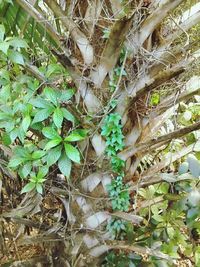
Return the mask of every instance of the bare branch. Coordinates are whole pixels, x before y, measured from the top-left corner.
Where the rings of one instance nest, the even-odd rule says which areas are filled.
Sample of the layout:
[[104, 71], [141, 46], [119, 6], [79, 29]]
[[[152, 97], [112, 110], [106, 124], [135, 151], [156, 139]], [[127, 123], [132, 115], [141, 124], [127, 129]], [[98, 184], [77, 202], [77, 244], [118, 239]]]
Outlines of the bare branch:
[[[153, 166], [145, 172], [142, 175], [139, 181], [135, 183], [131, 182], [130, 184], [129, 191], [135, 191], [142, 187], [146, 187], [150, 185], [162, 182], [168, 180], [165, 180], [166, 175], [170, 177], [171, 177], [171, 174], [159, 173], [159, 171], [165, 168], [174, 162], [178, 160], [192, 152], [194, 147], [194, 144], [192, 144], [187, 147], [183, 148], [182, 150], [175, 153], [168, 153], [162, 161], [158, 164]], [[174, 173], [173, 176], [174, 178]]]
[[116, 21], [112, 28], [108, 39], [104, 49], [102, 53], [100, 62], [95, 71], [91, 73], [91, 79], [98, 88], [102, 86], [101, 85], [105, 78], [108, 72], [111, 71], [116, 64], [120, 54], [120, 52], [126, 37], [128, 31], [131, 26], [131, 24], [133, 16], [129, 16], [131, 17], [125, 17]]
[[129, 213], [126, 213], [124, 212], [119, 211], [111, 214], [112, 216], [120, 218], [126, 221], [128, 221], [135, 224], [139, 225], [143, 221], [143, 217], [133, 214]]
[[148, 81], [143, 81], [144, 85], [145, 86], [137, 87], [138, 86], [132, 87], [131, 83], [130, 86], [128, 88], [129, 93], [130, 91], [130, 96], [132, 97], [132, 101], [134, 102], [137, 101], [138, 98], [142, 96], [142, 95], [151, 91], [162, 84], [171, 79], [179, 75], [184, 72], [186, 68], [186, 64], [184, 63], [175, 66], [170, 69], [165, 69], [167, 70], [162, 71], [157, 75]]
[[141, 254], [145, 254], [157, 257], [163, 259], [165, 259], [171, 262], [172, 260], [173, 259], [169, 256], [163, 253], [158, 250], [156, 250], [146, 247], [144, 247], [136, 245], [132, 245], [125, 243], [127, 242], [121, 241], [110, 241], [106, 243], [108, 243], [109, 249], [120, 249], [128, 251], [132, 251]]
[[138, 51], [141, 47], [144, 42], [158, 25], [160, 24], [163, 19], [167, 16], [169, 12], [175, 9], [180, 3], [184, 1], [185, 0], [167, 0], [169, 1], [165, 1], [165, 3], [157, 8], [154, 12], [153, 11], [142, 24], [140, 28], [136, 33], [135, 31], [133, 37], [130, 41], [131, 43], [129, 44], [132, 51], [132, 56], [134, 56]]
[[95, 26], [97, 23], [102, 9], [103, 3], [99, 0], [95, 0], [91, 2], [88, 2], [88, 7], [85, 14], [85, 22], [87, 26], [87, 27], [90, 37], [93, 35]]
[[168, 35], [165, 39], [165, 43], [159, 47], [158, 48], [154, 53], [154, 56], [158, 58], [159, 60], [163, 55], [164, 54], [169, 54], [169, 52], [166, 52], [169, 48], [172, 43], [179, 37], [183, 34], [185, 33], [194, 26], [200, 23], [200, 10], [193, 15], [189, 17], [189, 18], [179, 25], [178, 26], [178, 27], [172, 34]]
[[123, 8], [121, 3], [119, 2], [121, 1], [115, 0], [110, 0], [112, 10], [114, 17], [119, 14], [122, 10]]
[[166, 154], [163, 160], [157, 164], [151, 167], [145, 172], [142, 175], [141, 181], [146, 181], [155, 174], [157, 173], [179, 159], [192, 152], [194, 148], [194, 144], [192, 144], [188, 146], [183, 148], [183, 149], [175, 153], [170, 153]]
[[200, 129], [200, 121], [194, 124], [177, 130], [168, 134], [154, 138], [149, 141], [148, 141], [145, 143], [141, 143], [136, 146], [134, 146], [136, 145], [130, 146], [120, 153], [119, 152], [119, 156], [123, 159], [126, 160], [130, 157], [139, 152], [141, 152], [145, 150], [149, 151], [151, 148], [151, 147], [165, 142], [169, 142], [173, 139], [181, 137], [193, 131], [198, 130]]
[[153, 112], [153, 117], [157, 116], [162, 112], [163, 112], [173, 106], [177, 103], [178, 103], [189, 100], [189, 99], [195, 95], [196, 95], [200, 94], [200, 88], [196, 89], [196, 87], [194, 90], [190, 90], [182, 92], [177, 98], [175, 94], [174, 94], [170, 96], [159, 104], [155, 110]]
[[140, 97], [144, 94], [151, 91], [157, 87], [161, 85], [167, 81], [179, 75], [185, 71], [187, 65], [190, 61], [186, 62], [182, 62], [182, 64], [175, 65], [175, 66], [170, 69], [167, 69], [162, 71], [155, 76], [151, 77], [148, 73], [144, 76], [139, 78], [135, 83], [132, 83], [128, 86], [127, 91], [125, 91], [119, 96], [117, 110], [122, 116], [128, 108], [130, 104], [134, 102]]
[[69, 31], [72, 36], [73, 39], [79, 48], [83, 57], [84, 61], [87, 65], [91, 64], [93, 61], [94, 54], [93, 52], [93, 48], [90, 44], [89, 41], [85, 35], [78, 27], [74, 21], [68, 18], [61, 9], [59, 5], [54, 1], [50, 0], [45, 0], [45, 3], [50, 7], [53, 12], [62, 22], [65, 28]]

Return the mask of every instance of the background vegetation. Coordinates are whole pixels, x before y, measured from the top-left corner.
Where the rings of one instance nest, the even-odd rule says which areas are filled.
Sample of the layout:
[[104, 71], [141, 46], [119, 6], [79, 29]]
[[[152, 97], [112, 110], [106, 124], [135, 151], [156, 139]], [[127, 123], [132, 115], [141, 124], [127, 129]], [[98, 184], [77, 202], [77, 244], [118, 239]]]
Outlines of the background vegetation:
[[0, 5], [0, 169], [0, 260], [1, 266], [116, 266], [121, 267], [132, 266], [200, 266], [200, 204], [200, 112], [199, 37], [200, 5], [199, 1], [167, 0], [124, 1], [117, 0], [67, 1], [35, 0], [1, 0]]

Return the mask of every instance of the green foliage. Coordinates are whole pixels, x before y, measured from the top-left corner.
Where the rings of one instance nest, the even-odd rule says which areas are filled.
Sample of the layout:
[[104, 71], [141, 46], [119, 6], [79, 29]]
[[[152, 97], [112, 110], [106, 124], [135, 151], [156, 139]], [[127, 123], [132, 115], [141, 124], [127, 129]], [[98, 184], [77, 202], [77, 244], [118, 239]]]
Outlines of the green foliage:
[[194, 98], [194, 101], [187, 104], [186, 104], [182, 102], [180, 103], [179, 107], [178, 122], [182, 124], [183, 125], [187, 126], [199, 119], [200, 113], [200, 100], [197, 95], [197, 97]]
[[135, 267], [140, 265], [138, 265], [141, 261], [142, 257], [138, 255], [133, 253], [129, 254], [125, 254], [124, 252], [117, 253], [111, 252], [106, 256], [105, 261], [102, 265], [102, 267]]
[[110, 113], [105, 119], [101, 134], [106, 137], [106, 152], [108, 156], [116, 156], [116, 153], [121, 150], [122, 150], [124, 146], [123, 142], [124, 136], [123, 136], [121, 128], [122, 128], [121, 123], [120, 124], [121, 119], [120, 115], [116, 113]]
[[150, 104], [151, 106], [155, 106], [159, 104], [160, 100], [160, 94], [158, 93], [153, 93], [150, 99]]
[[33, 171], [30, 175], [30, 177], [29, 181], [24, 187], [21, 192], [22, 193], [30, 192], [31, 190], [36, 189], [37, 192], [41, 194], [43, 193], [43, 182], [47, 179], [43, 178], [47, 175], [48, 171], [48, 167], [41, 167], [36, 175]]
[[124, 184], [122, 180], [123, 180], [122, 176], [117, 176], [116, 178], [112, 180], [111, 184], [107, 186], [108, 191], [111, 198], [112, 204], [112, 208], [115, 210], [128, 211], [130, 203], [130, 198], [128, 190], [128, 186]]
[[9, 64], [9, 60], [10, 61], [17, 64], [24, 65], [24, 58], [22, 54], [21, 53], [21, 49], [27, 47], [27, 43], [25, 41], [15, 37], [6, 37], [5, 32], [6, 32], [5, 29], [4, 25], [0, 24], [0, 56], [4, 58]]
[[120, 219], [111, 219], [107, 225], [107, 229], [109, 232], [113, 240], [114, 239], [124, 239], [124, 237], [125, 237], [127, 233], [128, 223], [123, 221]]
[[[48, 86], [34, 78], [23, 74], [23, 68], [24, 58], [21, 51], [27, 48], [26, 42], [18, 38], [13, 38], [5, 37], [5, 29], [3, 25], [0, 25], [0, 65], [2, 66], [0, 70], [0, 127], [1, 141], [4, 145], [13, 148], [13, 154], [9, 162], [8, 167], [16, 171], [21, 178], [29, 181], [22, 190], [22, 193], [28, 192], [34, 189], [41, 194], [44, 181], [50, 167], [56, 164], [61, 172], [68, 178], [70, 177], [72, 162], [79, 163], [81, 159], [79, 151], [76, 146], [76, 142], [83, 140], [87, 135], [88, 131], [77, 128], [77, 120], [67, 108], [75, 92], [73, 88], [68, 88], [64, 84], [61, 91], [54, 87]], [[58, 75], [63, 74], [63, 68], [58, 64], [51, 64], [45, 68], [41, 68], [44, 76], [49, 79]]]
[[123, 181], [125, 162], [118, 157], [117, 153], [123, 149], [124, 145], [123, 141], [124, 137], [122, 132], [121, 117], [118, 113], [110, 113], [105, 119], [101, 134], [106, 137], [106, 152], [109, 157], [111, 157], [111, 164], [113, 172], [119, 176], [112, 180], [111, 184], [107, 187], [109, 195], [112, 199], [112, 209], [117, 210], [128, 211], [130, 196], [129, 198], [128, 186], [124, 185]]
[[52, 88], [48, 87], [45, 87], [43, 93], [30, 101], [30, 105], [31, 103], [35, 109], [34, 110], [34, 117], [32, 123], [33, 124], [37, 123], [42, 122], [48, 118], [51, 117], [52, 122], [54, 123], [57, 128], [61, 128], [64, 119], [71, 121], [73, 124], [75, 121], [75, 119], [71, 113], [65, 108], [61, 107], [62, 102], [67, 102], [73, 95], [73, 90], [71, 89], [61, 91], [57, 91]]
[[180, 175], [185, 173], [190, 172], [192, 176], [196, 177], [194, 178], [199, 178], [200, 176], [200, 162], [195, 156], [191, 154], [191, 155], [188, 156], [187, 161], [183, 162], [179, 167], [179, 173]]
[[[197, 249], [195, 242], [192, 245], [191, 240], [197, 238], [187, 234], [190, 232], [195, 233], [199, 239], [200, 227], [199, 220], [200, 208], [199, 210], [200, 199], [200, 194], [198, 186], [198, 179], [187, 172], [194, 166], [189, 164], [182, 165], [179, 169], [180, 174], [174, 178], [175, 184], [171, 183], [171, 184], [165, 182], [155, 185], [150, 185], [149, 187], [140, 189], [138, 193], [139, 193], [138, 201], [144, 200], [147, 204], [147, 206], [140, 209], [139, 215], [148, 219], [148, 225], [137, 229], [135, 229], [135, 240], [144, 246], [155, 247], [173, 258], [178, 259], [180, 252], [187, 257], [191, 258], [196, 255], [192, 253]], [[155, 258], [149, 258], [152, 266], [161, 266]], [[164, 262], [165, 266], [171, 266]], [[179, 180], [179, 176], [182, 180]]]

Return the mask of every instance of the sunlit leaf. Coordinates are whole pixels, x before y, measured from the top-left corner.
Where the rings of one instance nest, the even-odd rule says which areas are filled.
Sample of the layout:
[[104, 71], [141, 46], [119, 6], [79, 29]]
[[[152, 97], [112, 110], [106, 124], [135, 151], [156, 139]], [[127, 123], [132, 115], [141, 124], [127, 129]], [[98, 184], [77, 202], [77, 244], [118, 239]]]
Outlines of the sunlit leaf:
[[23, 187], [22, 191], [21, 189], [21, 194], [26, 193], [31, 191], [35, 188], [36, 184], [31, 182], [29, 183]]
[[71, 169], [71, 161], [65, 154], [64, 152], [61, 157], [58, 161], [58, 166], [62, 174], [63, 174], [68, 178], [70, 177]]

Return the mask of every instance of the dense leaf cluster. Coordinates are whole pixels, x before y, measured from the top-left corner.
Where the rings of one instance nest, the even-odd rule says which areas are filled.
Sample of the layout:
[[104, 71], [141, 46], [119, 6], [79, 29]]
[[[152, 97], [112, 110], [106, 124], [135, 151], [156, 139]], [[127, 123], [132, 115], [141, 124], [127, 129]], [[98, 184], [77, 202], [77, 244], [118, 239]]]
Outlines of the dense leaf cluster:
[[[62, 90], [41, 84], [37, 79], [22, 74], [20, 64], [24, 65], [24, 57], [20, 48], [26, 48], [26, 42], [20, 39], [6, 38], [4, 41], [5, 28], [0, 24], [0, 62], [2, 67], [0, 71], [0, 84], [1, 88], [0, 95], [0, 120], [1, 140], [4, 145], [13, 148], [13, 153], [8, 166], [17, 172], [22, 179], [28, 179], [28, 184], [23, 188], [22, 192], [28, 192], [34, 188], [40, 193], [42, 193], [42, 185], [46, 178], [52, 165], [56, 164], [62, 174], [69, 178], [72, 166], [72, 162], [80, 163], [80, 153], [75, 143], [84, 139], [87, 134], [86, 130], [78, 128], [78, 121], [74, 116], [67, 108], [68, 104], [75, 93], [74, 89], [69, 88], [65, 85]], [[64, 71], [62, 67], [53, 64], [41, 69], [47, 79]], [[20, 62], [14, 58], [9, 56], [12, 54], [18, 55], [18, 59], [21, 58]]]

